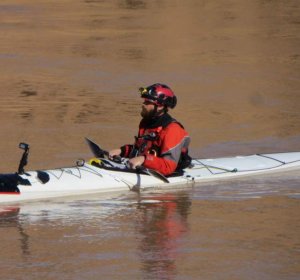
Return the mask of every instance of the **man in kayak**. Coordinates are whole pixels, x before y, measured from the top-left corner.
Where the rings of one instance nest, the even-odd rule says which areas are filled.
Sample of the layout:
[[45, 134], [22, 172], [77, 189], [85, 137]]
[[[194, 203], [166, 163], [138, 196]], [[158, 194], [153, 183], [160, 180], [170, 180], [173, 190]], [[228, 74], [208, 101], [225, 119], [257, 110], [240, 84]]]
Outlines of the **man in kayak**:
[[177, 98], [171, 89], [166, 85], [157, 83], [144, 88], [140, 88], [139, 90], [144, 101], [142, 105], [142, 109], [141, 113], [142, 119], [139, 126], [138, 136], [135, 137], [135, 143], [132, 145], [125, 145], [118, 149], [111, 150], [108, 155], [111, 159], [116, 156], [124, 157], [129, 159], [128, 163], [131, 168], [135, 168], [142, 165], [147, 168], [156, 170], [164, 175], [169, 175], [190, 165], [191, 159], [188, 154], [188, 148], [190, 141], [190, 137], [182, 125], [168, 114], [168, 110], [174, 108], [177, 103]]

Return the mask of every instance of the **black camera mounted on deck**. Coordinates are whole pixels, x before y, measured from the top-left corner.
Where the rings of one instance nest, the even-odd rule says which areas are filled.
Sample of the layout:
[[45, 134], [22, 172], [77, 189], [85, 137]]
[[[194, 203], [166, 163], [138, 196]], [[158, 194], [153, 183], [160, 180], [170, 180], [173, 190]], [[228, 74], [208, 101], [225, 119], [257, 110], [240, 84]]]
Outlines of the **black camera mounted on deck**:
[[29, 146], [28, 144], [24, 143], [20, 143], [19, 146], [20, 149], [24, 150], [22, 157], [19, 164], [18, 170], [18, 174], [22, 174], [21, 175], [25, 173], [24, 168], [27, 164], [28, 162]]

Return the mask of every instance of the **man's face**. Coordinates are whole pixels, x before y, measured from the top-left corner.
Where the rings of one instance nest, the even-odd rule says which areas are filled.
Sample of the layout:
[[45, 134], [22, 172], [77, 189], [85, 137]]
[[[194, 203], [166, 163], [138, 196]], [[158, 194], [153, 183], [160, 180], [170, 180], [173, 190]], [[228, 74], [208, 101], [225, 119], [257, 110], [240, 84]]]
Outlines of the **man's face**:
[[150, 119], [154, 116], [155, 112], [155, 106], [151, 101], [145, 100], [144, 101], [142, 105], [141, 116], [146, 119]]

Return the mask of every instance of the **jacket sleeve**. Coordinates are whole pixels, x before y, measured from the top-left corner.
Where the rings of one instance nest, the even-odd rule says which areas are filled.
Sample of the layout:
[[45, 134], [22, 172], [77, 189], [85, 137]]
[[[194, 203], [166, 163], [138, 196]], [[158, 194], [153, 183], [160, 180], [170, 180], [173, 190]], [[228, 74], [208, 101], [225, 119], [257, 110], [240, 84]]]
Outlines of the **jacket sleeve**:
[[121, 152], [120, 156], [123, 157], [128, 158], [134, 147], [134, 145], [125, 145], [121, 147], [120, 146]]
[[[120, 156], [123, 157], [128, 158], [134, 156], [132, 155], [131, 155], [133, 151], [135, 148], [135, 144], [128, 144], [124, 145], [120, 147], [121, 151], [121, 152]], [[140, 131], [142, 124], [142, 120], [139, 125], [139, 128], [138, 135], [140, 135]]]
[[161, 139], [161, 153], [160, 157], [149, 154], [145, 155], [145, 160], [143, 165], [147, 168], [154, 169], [158, 171], [164, 175], [170, 175], [175, 171], [182, 152], [185, 149], [187, 149], [190, 142], [190, 138], [187, 133], [178, 123], [172, 123], [166, 127], [162, 132]]

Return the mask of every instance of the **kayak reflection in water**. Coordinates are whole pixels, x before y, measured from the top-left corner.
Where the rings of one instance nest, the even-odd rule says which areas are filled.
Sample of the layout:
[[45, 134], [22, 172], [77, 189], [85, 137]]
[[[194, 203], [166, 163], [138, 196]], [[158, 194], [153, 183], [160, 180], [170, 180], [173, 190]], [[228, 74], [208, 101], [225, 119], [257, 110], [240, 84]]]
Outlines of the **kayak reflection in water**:
[[[23, 255], [30, 255], [29, 239], [29, 235], [28, 235], [23, 227], [22, 222], [19, 217], [20, 211], [20, 207], [18, 206], [1, 206], [0, 209], [0, 228], [4, 228], [6, 232], [2, 237], [2, 241], [5, 241], [5, 238], [9, 237], [8, 241], [14, 240], [14, 245], [16, 240], [20, 240], [20, 247]], [[7, 257], [6, 254], [11, 253], [13, 246], [4, 246], [1, 251], [1, 256]], [[8, 230], [11, 228], [15, 228], [18, 230], [15, 232]], [[8, 248], [9, 248], [10, 252], [7, 252], [3, 249]], [[16, 238], [14, 239], [14, 234], [16, 234]]]
[[183, 193], [181, 194], [167, 194], [144, 198], [139, 204], [139, 212], [137, 226], [137, 231], [141, 234], [140, 251], [139, 255], [142, 263], [142, 269], [149, 277], [149, 279], [173, 279], [177, 269], [176, 266], [176, 262], [180, 248], [180, 239], [187, 235], [188, 229], [188, 223], [187, 219], [190, 212], [191, 202], [188, 194]]
[[190, 165], [191, 159], [188, 153], [188, 147], [190, 143], [190, 137], [182, 125], [168, 114], [168, 110], [175, 108], [177, 102], [177, 98], [171, 89], [166, 85], [157, 83], [144, 88], [139, 88], [143, 101], [141, 114], [142, 118], [139, 127], [138, 135], [133, 145], [125, 145], [118, 149], [111, 150], [108, 155], [112, 159], [117, 156], [129, 158], [128, 164], [132, 169], [142, 165], [147, 168], [156, 170], [164, 175], [169, 175], [175, 172], [179, 172]]

